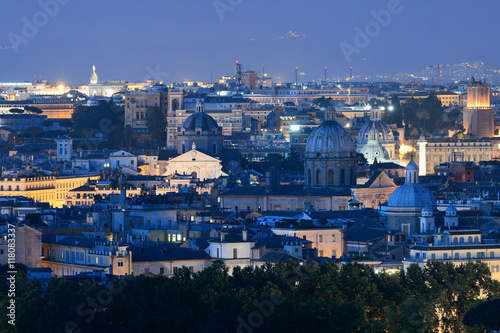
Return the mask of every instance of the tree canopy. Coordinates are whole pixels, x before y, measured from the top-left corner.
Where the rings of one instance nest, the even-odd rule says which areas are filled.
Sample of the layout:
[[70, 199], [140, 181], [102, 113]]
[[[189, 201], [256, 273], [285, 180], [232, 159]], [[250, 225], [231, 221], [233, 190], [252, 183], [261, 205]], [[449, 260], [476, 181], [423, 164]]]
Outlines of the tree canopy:
[[103, 134], [107, 135], [108, 142], [100, 141], [99, 148], [107, 147], [108, 148], [119, 148], [123, 147], [124, 135], [124, 108], [116, 106], [113, 102], [99, 101], [98, 106], [79, 106], [75, 108], [72, 117], [73, 122], [72, 127], [76, 135], [84, 139], [89, 139], [98, 134]]
[[[342, 268], [331, 262], [321, 264], [309, 263], [302, 266], [291, 261], [276, 265], [266, 264], [260, 267], [234, 268], [232, 276], [228, 275], [229, 268], [220, 260], [196, 274], [184, 267], [171, 277], [150, 275], [128, 276], [117, 281], [110, 287], [88, 282], [78, 282], [71, 279], [52, 279], [45, 288], [39, 282], [27, 283], [25, 267], [18, 275], [16, 285], [18, 289], [16, 330], [20, 332], [63, 332], [69, 326], [82, 332], [332, 332], [439, 332], [484, 332], [475, 325], [477, 318], [469, 322], [466, 312], [473, 312], [479, 298], [484, 295], [488, 300], [499, 296], [499, 284], [491, 279], [491, 274], [486, 263], [471, 262], [455, 267], [452, 263], [431, 262], [423, 270], [415, 264], [399, 274], [375, 273], [371, 267], [357, 263], [348, 264]], [[5, 266], [0, 269], [0, 311], [6, 312], [8, 286]], [[7, 323], [7, 318], [3, 312], [0, 322], [0, 332], [14, 332], [13, 327]], [[487, 306], [494, 311], [496, 303]]]

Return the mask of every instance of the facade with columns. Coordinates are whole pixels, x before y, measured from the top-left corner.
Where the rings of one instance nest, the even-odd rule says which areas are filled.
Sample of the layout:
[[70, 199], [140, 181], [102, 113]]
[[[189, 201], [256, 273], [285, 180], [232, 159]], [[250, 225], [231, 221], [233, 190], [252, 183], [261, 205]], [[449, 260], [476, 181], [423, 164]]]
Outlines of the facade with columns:
[[418, 149], [419, 175], [434, 174], [435, 167], [443, 163], [456, 162], [471, 162], [478, 163], [484, 161], [491, 161], [493, 158], [493, 141], [490, 139], [480, 139], [476, 138], [470, 139], [430, 138], [426, 139], [422, 135], [417, 143]]

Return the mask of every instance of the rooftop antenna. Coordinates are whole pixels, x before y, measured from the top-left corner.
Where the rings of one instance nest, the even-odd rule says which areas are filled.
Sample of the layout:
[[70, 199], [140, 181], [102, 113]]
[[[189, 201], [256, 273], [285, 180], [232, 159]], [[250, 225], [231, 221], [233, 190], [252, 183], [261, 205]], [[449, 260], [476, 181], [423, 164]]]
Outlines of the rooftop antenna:
[[327, 68], [325, 65], [324, 70], [324, 80], [326, 86], [327, 80]]
[[297, 87], [298, 84], [298, 67], [295, 68], [295, 74], [296, 80], [295, 83]]

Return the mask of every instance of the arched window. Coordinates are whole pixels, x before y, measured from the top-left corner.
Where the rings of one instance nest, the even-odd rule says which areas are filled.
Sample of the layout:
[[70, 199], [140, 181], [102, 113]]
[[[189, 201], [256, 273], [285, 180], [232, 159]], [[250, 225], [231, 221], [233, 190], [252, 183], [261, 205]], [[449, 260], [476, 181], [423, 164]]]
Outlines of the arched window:
[[309, 168], [308, 173], [308, 184], [310, 185], [312, 182], [311, 170]]
[[322, 171], [318, 170], [316, 172], [316, 183], [317, 185], [321, 185], [321, 172]]
[[334, 175], [333, 170], [329, 170], [328, 173], [328, 184], [330, 185], [334, 183]]
[[479, 243], [479, 238], [480, 237], [476, 236], [474, 238], [474, 243]]
[[174, 99], [172, 102], [172, 110], [174, 111], [178, 110], [179, 106], [179, 103], [177, 99]]
[[460, 237], [460, 243], [464, 243], [464, 237]]
[[340, 184], [345, 184], [345, 171], [343, 168], [340, 172]]
[[469, 236], [468, 239], [468, 243], [472, 243], [472, 236]]

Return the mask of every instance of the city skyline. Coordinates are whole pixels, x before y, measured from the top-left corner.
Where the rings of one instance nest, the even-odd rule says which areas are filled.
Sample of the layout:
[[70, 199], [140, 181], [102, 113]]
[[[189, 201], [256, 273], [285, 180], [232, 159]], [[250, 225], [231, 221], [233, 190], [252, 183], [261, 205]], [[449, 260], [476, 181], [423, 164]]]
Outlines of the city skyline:
[[[279, 3], [235, 1], [193, 1], [188, 4], [180, 3], [161, 4], [122, 2], [120, 8], [113, 4], [88, 1], [84, 4], [73, 1], [49, 0], [29, 3], [25, 1], [4, 5], [4, 9], [11, 14], [1, 23], [4, 33], [0, 38], [0, 81], [30, 81], [38, 77], [54, 82], [63, 80], [73, 85], [88, 82], [92, 65], [96, 66], [101, 79], [116, 79], [135, 82], [151, 76], [151, 71], [160, 73], [165, 82], [194, 81], [214, 82], [220, 76], [233, 74], [235, 61], [239, 60], [246, 69], [264, 70], [286, 81], [295, 81], [294, 68], [299, 67], [301, 81], [318, 80], [324, 78], [324, 67], [328, 67], [328, 77], [347, 77], [351, 65], [357, 74], [373, 76], [383, 73], [413, 72], [434, 64], [458, 63], [481, 60], [493, 68], [500, 68], [499, 61], [495, 58], [494, 45], [487, 41], [494, 40], [496, 3], [484, 3], [480, 9], [468, 5], [466, 20], [475, 24], [463, 24], [463, 8], [471, 1], [442, 1], [432, 7], [406, 0], [371, 3], [365, 2], [306, 3], [302, 1], [288, 1], [286, 7]], [[35, 30], [29, 30], [30, 23]]]

